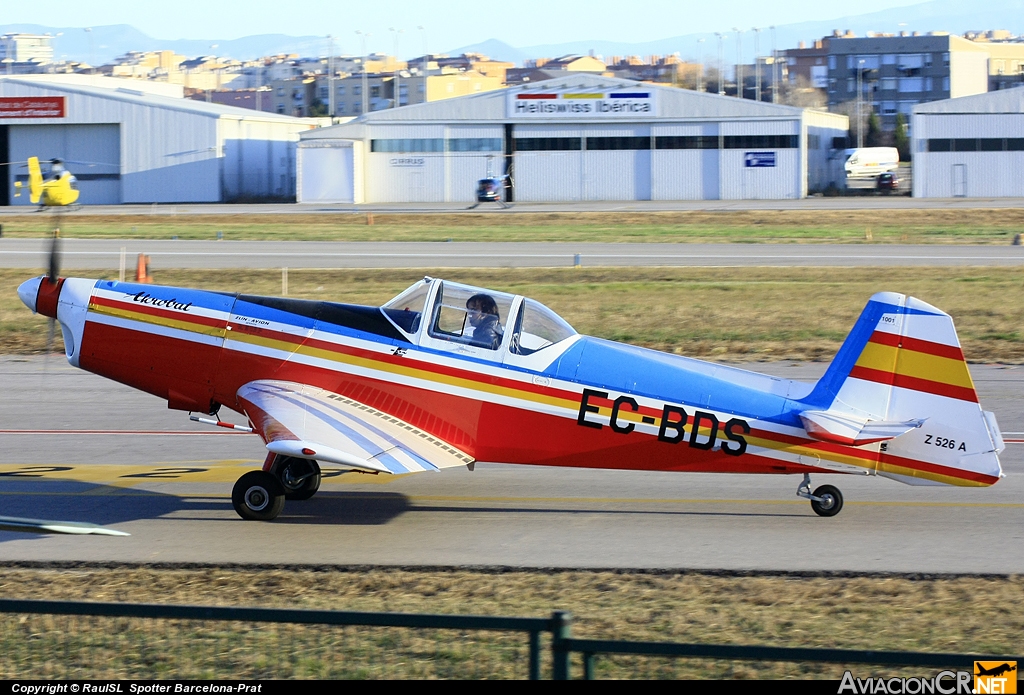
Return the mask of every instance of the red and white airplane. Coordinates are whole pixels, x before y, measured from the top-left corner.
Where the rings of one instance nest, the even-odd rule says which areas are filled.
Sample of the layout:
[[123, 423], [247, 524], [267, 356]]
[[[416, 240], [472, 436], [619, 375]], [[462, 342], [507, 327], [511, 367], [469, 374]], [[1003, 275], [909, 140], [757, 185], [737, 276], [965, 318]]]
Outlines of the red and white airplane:
[[394, 475], [486, 462], [638, 470], [802, 474], [798, 492], [820, 516], [835, 516], [843, 506], [841, 491], [829, 484], [810, 490], [810, 473], [843, 473], [882, 476], [910, 484], [993, 485], [1003, 476], [998, 456], [1004, 445], [994, 415], [982, 410], [949, 315], [921, 301], [892, 292], [873, 295], [824, 377], [812, 385], [581, 335], [550, 309], [529, 298], [426, 277], [380, 308], [55, 276], [24, 281], [18, 294], [29, 308], [59, 321], [70, 364], [166, 399], [169, 408], [215, 415], [223, 405], [244, 415], [269, 450], [263, 470], [246, 473], [234, 484], [233, 507], [244, 519], [273, 520], [286, 501], [310, 498], [320, 486], [320, 464], [373, 474]]

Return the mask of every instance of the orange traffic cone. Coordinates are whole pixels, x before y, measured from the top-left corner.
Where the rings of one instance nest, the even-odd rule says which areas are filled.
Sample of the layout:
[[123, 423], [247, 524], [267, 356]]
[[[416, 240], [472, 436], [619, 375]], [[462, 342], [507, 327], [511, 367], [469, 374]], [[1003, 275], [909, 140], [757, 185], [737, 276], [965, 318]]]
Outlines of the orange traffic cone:
[[140, 283], [148, 284], [152, 283], [152, 279], [149, 275], [148, 269], [149, 265], [149, 256], [140, 253], [138, 257], [135, 282]]

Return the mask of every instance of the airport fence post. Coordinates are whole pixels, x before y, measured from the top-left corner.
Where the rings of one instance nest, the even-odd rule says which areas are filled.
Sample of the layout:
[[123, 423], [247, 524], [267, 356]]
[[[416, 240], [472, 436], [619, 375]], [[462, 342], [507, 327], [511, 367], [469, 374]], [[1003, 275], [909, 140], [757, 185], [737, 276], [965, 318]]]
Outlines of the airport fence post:
[[553, 611], [552, 616], [552, 680], [571, 680], [570, 665], [570, 653], [564, 642], [571, 637], [571, 613], [567, 611]]
[[529, 634], [529, 680], [540, 680], [540, 631], [531, 631]]

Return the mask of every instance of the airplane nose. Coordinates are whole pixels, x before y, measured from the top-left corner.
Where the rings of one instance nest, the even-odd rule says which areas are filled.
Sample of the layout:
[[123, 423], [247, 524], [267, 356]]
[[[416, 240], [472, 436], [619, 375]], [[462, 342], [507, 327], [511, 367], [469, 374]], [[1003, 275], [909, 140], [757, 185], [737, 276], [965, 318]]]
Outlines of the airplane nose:
[[41, 282], [43, 278], [41, 276], [26, 281], [21, 284], [18, 289], [18, 295], [22, 302], [31, 310], [35, 313], [37, 310], [37, 301]]

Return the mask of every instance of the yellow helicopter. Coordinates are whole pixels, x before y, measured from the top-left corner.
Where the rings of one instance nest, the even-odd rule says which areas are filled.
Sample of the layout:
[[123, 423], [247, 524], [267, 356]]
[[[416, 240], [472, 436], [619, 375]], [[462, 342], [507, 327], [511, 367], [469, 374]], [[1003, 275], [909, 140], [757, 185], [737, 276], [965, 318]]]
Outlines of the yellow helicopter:
[[[65, 168], [62, 159], [50, 159], [50, 171], [48, 177], [43, 177], [38, 157], [30, 157], [27, 161], [29, 174], [27, 185], [31, 203], [39, 204], [43, 207], [65, 207], [73, 205], [78, 199], [80, 194], [75, 176]], [[20, 197], [24, 184], [17, 180], [14, 184], [15, 189], [14, 197]]]

